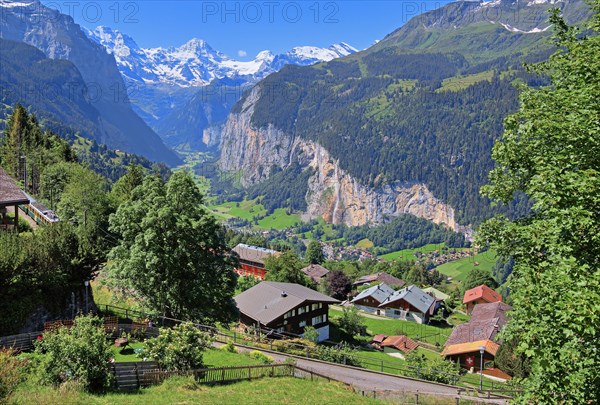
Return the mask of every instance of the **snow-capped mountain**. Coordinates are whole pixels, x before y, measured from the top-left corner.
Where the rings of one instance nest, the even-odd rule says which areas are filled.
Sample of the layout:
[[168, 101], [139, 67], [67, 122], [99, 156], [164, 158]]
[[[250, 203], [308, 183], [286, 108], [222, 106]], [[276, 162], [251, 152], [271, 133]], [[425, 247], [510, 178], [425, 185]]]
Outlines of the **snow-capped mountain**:
[[328, 48], [305, 46], [297, 47], [286, 53], [275, 55], [269, 51], [261, 51], [252, 61], [237, 61], [214, 49], [203, 40], [194, 38], [178, 48], [140, 48], [133, 38], [119, 31], [101, 25], [92, 31], [84, 29], [86, 34], [93, 40], [106, 48], [107, 52], [113, 54], [123, 76], [128, 80], [150, 84], [169, 84], [184, 87], [208, 85], [213, 79], [232, 78], [246, 75], [249, 81], [258, 80], [278, 70], [286, 64], [307, 65], [346, 56], [358, 51], [346, 43], [336, 44]]

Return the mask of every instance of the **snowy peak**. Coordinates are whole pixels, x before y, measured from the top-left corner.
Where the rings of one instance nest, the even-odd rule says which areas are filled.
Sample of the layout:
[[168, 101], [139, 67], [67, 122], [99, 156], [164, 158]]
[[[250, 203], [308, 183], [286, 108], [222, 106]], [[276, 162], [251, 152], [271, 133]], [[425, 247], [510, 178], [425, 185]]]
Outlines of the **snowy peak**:
[[212, 48], [205, 40], [194, 38], [179, 47], [163, 48], [140, 48], [131, 37], [111, 28], [100, 26], [93, 30], [83, 29], [87, 36], [105, 48], [108, 53], [113, 54], [122, 74], [126, 79], [147, 84], [156, 84], [163, 83], [182, 87], [203, 86], [215, 79], [246, 77], [247, 81], [259, 80], [280, 69], [286, 64], [307, 65], [346, 56], [358, 50], [345, 43], [335, 44], [327, 48], [304, 46], [297, 47], [286, 53], [277, 55], [268, 50], [258, 53], [253, 61], [237, 61]]

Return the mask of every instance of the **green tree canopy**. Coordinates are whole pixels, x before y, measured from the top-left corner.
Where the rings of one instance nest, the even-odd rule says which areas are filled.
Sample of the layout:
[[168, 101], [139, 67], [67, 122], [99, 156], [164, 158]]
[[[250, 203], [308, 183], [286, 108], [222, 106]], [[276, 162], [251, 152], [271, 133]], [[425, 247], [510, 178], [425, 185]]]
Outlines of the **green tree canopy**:
[[481, 229], [480, 244], [490, 243], [496, 247], [501, 257], [514, 257], [514, 270], [508, 281], [513, 301], [512, 319], [507, 326], [504, 340], [517, 339], [516, 355], [525, 354], [531, 361], [531, 374], [525, 381], [525, 390], [519, 401], [524, 403], [551, 404], [557, 403], [570, 404], [596, 403], [600, 397], [600, 228], [600, 37], [600, 1], [594, 0], [592, 4], [595, 14], [589, 25], [588, 35], [579, 35], [561, 19], [556, 9], [550, 19], [556, 30], [555, 38], [560, 50], [536, 68], [551, 78], [551, 85], [537, 89], [525, 88], [522, 93], [520, 110], [506, 120], [506, 131], [492, 152], [498, 166], [490, 174], [491, 184], [483, 190], [491, 198], [506, 202], [519, 192], [527, 194], [534, 203], [531, 214], [525, 218], [512, 221], [499, 217], [488, 221]]
[[493, 289], [497, 288], [498, 284], [493, 276], [491, 271], [478, 267], [473, 267], [469, 272], [466, 277], [461, 286], [461, 291], [463, 295], [465, 291], [481, 285], [485, 285]]
[[305, 256], [305, 261], [310, 264], [321, 264], [325, 261], [325, 257], [320, 243], [317, 241], [311, 241], [308, 246]]
[[305, 274], [300, 271], [303, 267], [303, 263], [295, 251], [289, 250], [277, 256], [270, 256], [265, 260], [266, 280], [271, 281], [294, 283], [305, 286], [312, 287], [312, 281]]
[[109, 275], [112, 286], [134, 293], [147, 308], [180, 319], [191, 319], [204, 322], [231, 321], [235, 312], [235, 305], [232, 298], [236, 284], [235, 274], [233, 270], [235, 264], [226, 245], [223, 229], [203, 206], [203, 197], [188, 172], [179, 172], [172, 175], [166, 185], [158, 176], [147, 176], [142, 185], [134, 189], [131, 201], [124, 203], [110, 219], [110, 230], [121, 236], [121, 242], [110, 251]]

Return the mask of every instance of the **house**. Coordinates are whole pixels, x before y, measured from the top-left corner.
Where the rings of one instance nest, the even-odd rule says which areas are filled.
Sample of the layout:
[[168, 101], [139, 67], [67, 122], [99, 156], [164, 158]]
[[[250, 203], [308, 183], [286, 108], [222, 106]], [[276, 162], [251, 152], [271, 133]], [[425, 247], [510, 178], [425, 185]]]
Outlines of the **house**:
[[422, 291], [430, 295], [434, 296], [437, 300], [442, 301], [446, 301], [449, 297], [449, 295], [442, 292], [438, 290], [433, 287], [428, 287], [423, 289], [422, 290]]
[[317, 284], [319, 284], [321, 280], [329, 273], [329, 270], [318, 264], [312, 264], [300, 270], [305, 274], [305, 275], [309, 277]]
[[335, 299], [303, 286], [292, 283], [287, 283], [263, 281], [235, 297], [234, 299], [240, 312], [240, 323], [248, 327], [253, 326], [293, 334], [303, 335], [305, 326], [313, 326], [319, 334], [318, 341], [329, 339], [328, 305], [340, 302]]
[[385, 353], [400, 353], [404, 354], [408, 353], [417, 348], [420, 345], [411, 339], [404, 335], [398, 336], [390, 336], [385, 339], [380, 345]]
[[501, 295], [489, 287], [485, 285], [481, 285], [464, 292], [463, 304], [465, 304], [467, 314], [471, 314], [472, 311], [476, 304], [490, 303], [497, 302], [502, 302], [502, 298]]
[[384, 272], [380, 272], [378, 273], [372, 274], [360, 277], [352, 284], [357, 287], [363, 285], [376, 282], [383, 283], [393, 287], [399, 288], [403, 287], [406, 283], [404, 281]]
[[433, 315], [438, 308], [437, 305], [439, 305], [435, 298], [427, 294], [413, 284], [400, 290], [389, 296], [379, 307], [384, 309], [387, 316], [404, 320], [410, 320], [419, 323], [427, 323], [431, 315]]
[[378, 315], [382, 315], [385, 311], [378, 307], [396, 292], [391, 287], [384, 283], [381, 284], [378, 284], [360, 292], [351, 302], [357, 309]]
[[479, 369], [481, 356], [480, 351], [480, 347], [484, 347], [484, 364], [494, 360], [497, 351], [502, 343], [497, 341], [496, 337], [502, 328], [508, 321], [507, 313], [513, 308], [502, 302], [475, 304], [470, 321], [464, 324], [455, 326], [445, 345], [442, 355], [449, 358], [458, 363], [464, 368], [471, 369]]
[[378, 334], [373, 337], [370, 343], [372, 346], [379, 350], [383, 350], [381, 346], [381, 345], [383, 342], [388, 336], [384, 334]]
[[233, 250], [239, 257], [240, 266], [234, 271], [243, 276], [252, 276], [259, 279], [264, 280], [266, 273], [264, 262], [266, 258], [280, 254], [277, 251], [260, 247], [243, 244], [238, 244]]
[[[0, 228], [5, 230], [10, 229], [18, 230], [18, 218], [19, 212], [18, 205], [28, 205], [30, 201], [24, 192], [19, 188], [11, 177], [0, 167]], [[13, 206], [14, 218], [13, 220], [8, 218], [8, 208]]]

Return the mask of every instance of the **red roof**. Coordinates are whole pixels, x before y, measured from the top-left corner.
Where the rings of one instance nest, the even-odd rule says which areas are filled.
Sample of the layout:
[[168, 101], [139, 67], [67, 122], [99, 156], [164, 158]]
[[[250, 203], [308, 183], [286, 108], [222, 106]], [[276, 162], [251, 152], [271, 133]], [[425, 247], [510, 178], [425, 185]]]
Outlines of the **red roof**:
[[388, 336], [384, 334], [377, 334], [379, 335], [375, 335], [372, 340], [372, 343], [382, 343]]
[[489, 303], [498, 302], [502, 302], [502, 298], [501, 295], [489, 287], [485, 285], [481, 285], [465, 292], [463, 300], [463, 304], [464, 304], [480, 299], [482, 299]]
[[392, 347], [397, 349], [403, 352], [407, 353], [417, 348], [420, 345], [414, 341], [406, 336], [402, 335], [400, 336], [391, 336], [386, 338], [381, 344], [381, 346], [386, 347]]

